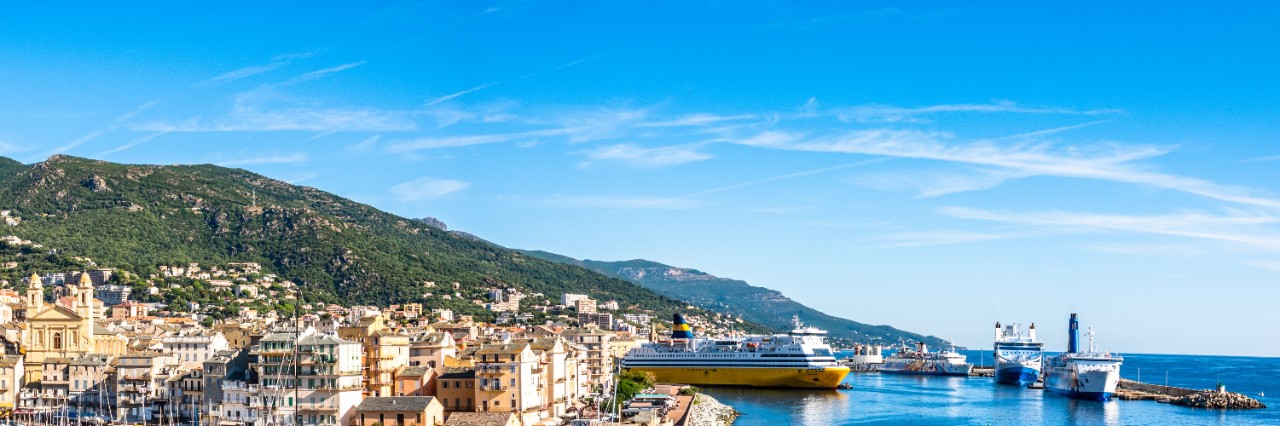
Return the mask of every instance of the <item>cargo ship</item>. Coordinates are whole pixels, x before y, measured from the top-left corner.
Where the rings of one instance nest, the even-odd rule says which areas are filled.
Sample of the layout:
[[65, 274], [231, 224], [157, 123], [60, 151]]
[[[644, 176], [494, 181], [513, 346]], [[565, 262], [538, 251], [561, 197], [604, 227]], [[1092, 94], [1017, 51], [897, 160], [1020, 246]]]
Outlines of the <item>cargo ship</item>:
[[1069, 326], [1068, 347], [1067, 352], [1049, 358], [1045, 363], [1045, 389], [1074, 398], [1107, 402], [1114, 394], [1119, 380], [1123, 357], [1105, 352], [1099, 352], [1094, 346], [1094, 334], [1091, 327], [1087, 335], [1089, 339], [1089, 347], [1087, 352], [1081, 352], [1079, 347], [1078, 314], [1072, 313], [1070, 317]]
[[1037, 340], [1035, 324], [1033, 322], [1025, 333], [1017, 322], [1003, 326], [998, 321], [995, 325], [994, 350], [994, 374], [996, 383], [1024, 386], [1037, 382], [1040, 377], [1043, 358], [1043, 343]]
[[680, 314], [674, 314], [671, 339], [645, 344], [632, 349], [621, 359], [621, 369], [625, 371], [646, 371], [652, 373], [658, 382], [704, 385], [797, 388], [816, 388], [835, 389], [849, 373], [850, 369], [839, 364], [826, 340], [826, 331], [804, 325], [793, 316], [793, 330], [786, 334], [762, 335], [728, 338], [696, 338], [690, 326]]
[[969, 376], [973, 366], [966, 362], [966, 356], [952, 351], [929, 352], [924, 342], [918, 342], [915, 349], [903, 348], [887, 358], [880, 369], [881, 373], [919, 375], [963, 376]]

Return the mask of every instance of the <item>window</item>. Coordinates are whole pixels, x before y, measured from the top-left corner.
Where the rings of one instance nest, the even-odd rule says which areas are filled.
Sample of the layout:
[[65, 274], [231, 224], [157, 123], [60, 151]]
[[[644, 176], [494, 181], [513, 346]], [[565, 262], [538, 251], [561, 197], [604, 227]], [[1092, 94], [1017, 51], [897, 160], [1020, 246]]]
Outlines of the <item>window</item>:
[[53, 349], [58, 350], [62, 349], [62, 333], [54, 333], [53, 338]]
[[449, 388], [449, 383], [448, 381], [444, 381], [443, 383], [442, 381], [443, 388]]

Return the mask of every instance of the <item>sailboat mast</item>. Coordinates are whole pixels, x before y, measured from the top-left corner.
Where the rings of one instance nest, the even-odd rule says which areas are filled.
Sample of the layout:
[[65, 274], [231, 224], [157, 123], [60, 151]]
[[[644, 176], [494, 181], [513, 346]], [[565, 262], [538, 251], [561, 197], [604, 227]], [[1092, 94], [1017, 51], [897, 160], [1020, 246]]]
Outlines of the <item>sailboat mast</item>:
[[[299, 410], [301, 403], [299, 396], [299, 359], [298, 359], [300, 347], [298, 337], [295, 338], [293, 361], [293, 374], [294, 396], [293, 400], [294, 412], [294, 425], [301, 426], [301, 419]], [[300, 312], [303, 302], [303, 295], [301, 286], [298, 286], [296, 291], [298, 295], [294, 313], [295, 323], [295, 336], [300, 335]]]

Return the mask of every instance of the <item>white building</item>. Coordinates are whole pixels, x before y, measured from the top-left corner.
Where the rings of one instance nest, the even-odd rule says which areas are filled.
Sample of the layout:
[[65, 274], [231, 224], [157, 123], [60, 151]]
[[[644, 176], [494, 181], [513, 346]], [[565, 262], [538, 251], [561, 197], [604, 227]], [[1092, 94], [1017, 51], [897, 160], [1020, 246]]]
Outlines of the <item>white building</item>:
[[579, 300], [588, 299], [589, 297], [583, 294], [573, 294], [565, 293], [562, 298], [562, 304], [566, 306], [575, 306], [575, 303]]
[[215, 353], [229, 348], [228, 340], [218, 331], [211, 334], [201, 334], [182, 336], [167, 336], [162, 339], [163, 351], [173, 355], [175, 360], [183, 367], [189, 369], [202, 367], [204, 362], [211, 358]]
[[[263, 421], [293, 423], [296, 414], [304, 425], [352, 425], [355, 408], [362, 400], [362, 346], [357, 342], [347, 341], [334, 336], [317, 334], [314, 329], [308, 328], [298, 333], [287, 331], [271, 333], [264, 337], [254, 352], [260, 358], [256, 368], [261, 386], [261, 402], [263, 407], [276, 407], [270, 412], [259, 415]], [[296, 378], [292, 371], [295, 353], [299, 356], [296, 364], [300, 365]]]

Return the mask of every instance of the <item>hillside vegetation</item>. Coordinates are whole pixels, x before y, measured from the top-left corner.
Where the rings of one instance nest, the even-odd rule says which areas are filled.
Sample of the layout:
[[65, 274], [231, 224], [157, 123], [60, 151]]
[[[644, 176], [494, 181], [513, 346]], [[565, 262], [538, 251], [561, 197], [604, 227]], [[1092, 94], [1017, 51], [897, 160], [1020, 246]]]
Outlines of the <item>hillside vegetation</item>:
[[827, 330], [832, 338], [845, 345], [855, 342], [889, 344], [923, 341], [934, 347], [944, 347], [944, 340], [901, 330], [885, 325], [871, 325], [829, 315], [790, 299], [778, 291], [751, 285], [743, 281], [716, 277], [694, 269], [680, 268], [645, 260], [615, 261], [579, 260], [556, 254], [538, 251], [526, 251], [530, 255], [557, 262], [578, 265], [604, 274], [634, 282], [656, 292], [697, 305], [712, 311], [731, 314], [778, 331], [789, 330], [793, 316], [799, 316], [804, 323]]
[[0, 277], [14, 283], [43, 267], [62, 268], [77, 265], [68, 259], [89, 258], [98, 266], [119, 268], [146, 276], [162, 265], [197, 263], [259, 262], [267, 272], [300, 283], [307, 300], [382, 305], [420, 300], [430, 307], [448, 307], [464, 313], [484, 313], [478, 306], [462, 298], [423, 297], [426, 282], [461, 283], [463, 295], [483, 294], [474, 290], [490, 287], [515, 288], [554, 300], [564, 293], [584, 293], [600, 300], [617, 300], [624, 310], [649, 311], [664, 318], [684, 308], [684, 304], [628, 282], [571, 265], [547, 261], [395, 215], [313, 188], [293, 185], [243, 170], [207, 165], [128, 165], [57, 155], [44, 162], [28, 165], [0, 157], [0, 206], [22, 221], [4, 232], [57, 249], [54, 255], [26, 249], [7, 248], [4, 255], [24, 258], [19, 267], [0, 271]]

